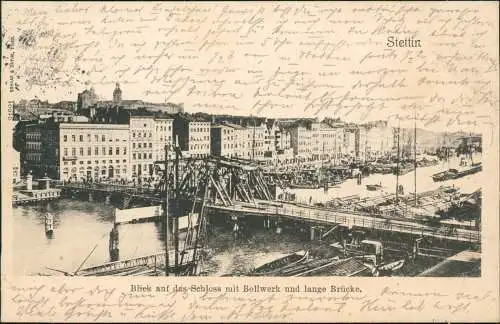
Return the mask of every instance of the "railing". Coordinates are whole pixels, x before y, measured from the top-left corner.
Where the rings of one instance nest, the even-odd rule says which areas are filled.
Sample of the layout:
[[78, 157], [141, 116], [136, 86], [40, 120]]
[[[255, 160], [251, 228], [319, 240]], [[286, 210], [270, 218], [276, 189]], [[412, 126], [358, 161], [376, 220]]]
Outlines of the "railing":
[[359, 227], [408, 233], [417, 235], [435, 237], [461, 241], [474, 242], [480, 242], [480, 235], [478, 231], [458, 229], [452, 232], [445, 230], [441, 227], [435, 227], [418, 223], [382, 218], [378, 218], [365, 214], [324, 210], [319, 210], [314, 208], [302, 207], [282, 207], [252, 208], [234, 205], [232, 206], [223, 206], [211, 205], [210, 208], [228, 210], [235, 212], [245, 212], [255, 214], [261, 214], [282, 216], [296, 218], [306, 219], [310, 221], [316, 221], [339, 224], [349, 227], [357, 226]]

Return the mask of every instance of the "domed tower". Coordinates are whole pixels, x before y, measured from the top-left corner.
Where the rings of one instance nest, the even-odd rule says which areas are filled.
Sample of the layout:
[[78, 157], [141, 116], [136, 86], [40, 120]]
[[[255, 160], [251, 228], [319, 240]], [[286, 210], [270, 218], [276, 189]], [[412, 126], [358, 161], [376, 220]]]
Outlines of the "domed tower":
[[116, 104], [120, 103], [122, 100], [122, 91], [121, 91], [119, 83], [116, 83], [116, 87], [114, 91], [113, 92], [113, 102]]

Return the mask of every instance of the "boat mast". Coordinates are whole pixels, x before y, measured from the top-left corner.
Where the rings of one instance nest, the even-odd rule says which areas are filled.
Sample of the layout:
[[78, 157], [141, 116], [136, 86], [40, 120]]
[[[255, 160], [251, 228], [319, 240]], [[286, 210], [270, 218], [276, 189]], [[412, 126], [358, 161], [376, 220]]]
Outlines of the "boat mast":
[[165, 146], [165, 160], [164, 164], [165, 168], [164, 176], [165, 182], [165, 209], [164, 207], [165, 219], [165, 276], [169, 276], [169, 214], [169, 203], [168, 180], [169, 176], [168, 171], [168, 143]]
[[175, 264], [175, 268], [174, 272], [177, 277], [179, 274], [179, 208], [179, 175], [179, 168], [180, 150], [178, 138], [178, 135], [176, 135], [175, 142], [175, 190], [174, 219], [173, 217], [174, 225], [174, 234]]
[[256, 160], [255, 159], [255, 133], [256, 131], [255, 126], [256, 128], [255, 122], [255, 118], [252, 119], [253, 123], [253, 131], [252, 148], [252, 161]]
[[468, 152], [470, 156], [471, 162], [471, 166], [473, 163], [473, 154], [472, 149], [473, 145], [472, 140], [472, 134], [470, 131], [470, 138], [469, 136], [470, 141], [470, 145], [471, 146], [467, 145]]
[[396, 171], [396, 204], [398, 203], [399, 193], [399, 168], [400, 150], [400, 123], [398, 123], [397, 142], [397, 153], [396, 164], [397, 162]]
[[416, 138], [417, 134], [416, 121], [416, 108], [414, 114], [415, 114], [414, 123], [414, 206], [418, 205], [417, 204], [417, 152], [416, 147], [417, 143]]

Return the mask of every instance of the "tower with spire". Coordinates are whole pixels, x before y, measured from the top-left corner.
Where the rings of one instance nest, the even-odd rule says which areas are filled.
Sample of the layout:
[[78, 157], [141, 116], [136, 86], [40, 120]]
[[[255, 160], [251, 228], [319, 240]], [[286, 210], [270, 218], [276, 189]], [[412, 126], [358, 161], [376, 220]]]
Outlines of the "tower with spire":
[[113, 103], [118, 104], [122, 101], [122, 91], [121, 91], [119, 83], [116, 83], [116, 87], [114, 91], [113, 92]]

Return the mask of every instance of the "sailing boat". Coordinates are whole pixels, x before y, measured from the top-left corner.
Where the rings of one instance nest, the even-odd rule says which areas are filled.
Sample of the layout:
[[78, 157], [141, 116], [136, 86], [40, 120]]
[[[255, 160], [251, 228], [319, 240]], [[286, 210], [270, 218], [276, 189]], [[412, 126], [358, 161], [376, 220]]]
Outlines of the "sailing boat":
[[[472, 153], [472, 149], [470, 145], [466, 145], [466, 154], [470, 155], [471, 162], [468, 166], [464, 159], [462, 160], [460, 169], [452, 168], [448, 168], [447, 170], [434, 174], [432, 177], [435, 182], [439, 181], [443, 181], [460, 178], [465, 176], [479, 172], [482, 170], [482, 162], [475, 163], [473, 162]], [[449, 159], [449, 150], [447, 147], [447, 159]], [[472, 144], [472, 136], [470, 136], [471, 142]]]

